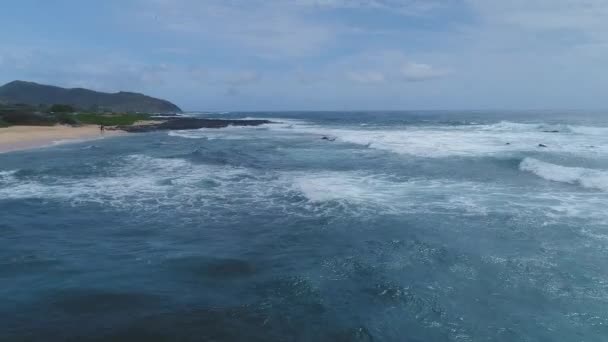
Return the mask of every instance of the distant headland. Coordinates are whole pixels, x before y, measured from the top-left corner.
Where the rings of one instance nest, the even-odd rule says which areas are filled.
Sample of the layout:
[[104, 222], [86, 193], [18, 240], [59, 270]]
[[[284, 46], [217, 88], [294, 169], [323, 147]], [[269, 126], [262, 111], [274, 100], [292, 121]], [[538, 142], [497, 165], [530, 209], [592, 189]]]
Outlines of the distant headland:
[[179, 130], [209, 128], [220, 128], [230, 126], [256, 126], [272, 122], [265, 120], [237, 120], [211, 119], [183, 116], [179, 107], [168, 101], [130, 92], [103, 93], [81, 88], [70, 89], [21, 81], [14, 81], [0, 87], [0, 153], [36, 147], [51, 145], [59, 141], [64, 142], [92, 139], [131, 133], [139, 133], [163, 130]]
[[23, 104], [31, 106], [50, 106], [54, 104], [61, 104], [68, 105], [80, 110], [96, 112], [102, 111], [121, 112], [171, 113], [181, 113], [182, 111], [178, 106], [166, 100], [160, 99], [137, 93], [129, 92], [105, 93], [82, 88], [71, 88], [71, 89], [31, 82], [17, 80], [6, 84], [0, 87], [0, 103], [9, 104]]

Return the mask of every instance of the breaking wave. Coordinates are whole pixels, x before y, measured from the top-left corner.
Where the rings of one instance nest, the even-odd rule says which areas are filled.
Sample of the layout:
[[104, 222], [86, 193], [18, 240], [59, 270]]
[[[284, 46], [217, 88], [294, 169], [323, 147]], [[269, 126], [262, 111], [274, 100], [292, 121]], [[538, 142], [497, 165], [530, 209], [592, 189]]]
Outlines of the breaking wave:
[[[33, 199], [67, 201], [73, 205], [96, 204], [145, 212], [167, 209], [210, 215], [217, 210], [224, 212], [250, 210], [278, 210], [294, 216], [329, 216], [374, 217], [379, 214], [392, 215], [426, 213], [459, 213], [465, 215], [486, 215], [499, 212], [520, 215], [541, 215], [587, 217], [589, 212], [601, 213], [602, 201], [594, 202], [575, 193], [564, 196], [558, 193], [528, 193], [524, 196], [516, 195], [517, 191], [504, 185], [442, 179], [400, 179], [393, 176], [351, 171], [333, 171], [311, 172], [287, 171], [275, 172], [220, 165], [198, 164], [182, 158], [155, 158], [143, 155], [130, 155], [118, 159], [100, 176], [88, 178], [52, 177], [48, 176], [20, 178], [15, 176], [16, 171], [0, 171], [0, 199]], [[564, 181], [579, 182], [585, 186], [606, 189], [605, 174], [590, 174], [595, 178], [583, 180], [585, 173], [579, 170], [575, 175], [560, 176]], [[533, 159], [522, 162], [522, 170], [538, 164]]]
[[505, 214], [520, 217], [536, 217], [546, 222], [568, 218], [591, 218], [603, 221], [608, 220], [608, 216], [601, 209], [608, 198], [589, 197], [587, 193], [573, 192], [566, 193], [554, 192], [542, 192], [511, 187], [503, 184], [420, 178], [400, 180], [389, 176], [363, 174], [359, 172], [324, 172], [311, 174], [287, 174], [292, 187], [306, 197], [309, 206], [317, 208], [327, 208], [333, 206], [339, 206], [351, 215], [362, 216], [384, 214], [452, 214], [484, 216], [492, 214]]
[[525, 158], [520, 165], [520, 170], [531, 172], [542, 178], [550, 181], [566, 183], [579, 185], [585, 188], [608, 191], [608, 171], [602, 170], [597, 170], [579, 167], [568, 167], [545, 162], [532, 158]]
[[[324, 136], [336, 138], [336, 142], [348, 143], [396, 153], [429, 158], [490, 156], [514, 153], [543, 151], [584, 155], [608, 154], [608, 134], [602, 135], [597, 133], [608, 128], [577, 126], [519, 123], [504, 121], [494, 124], [449, 125], [381, 127], [357, 126], [335, 128], [303, 122], [292, 122], [288, 125], [268, 125], [269, 129], [277, 133], [307, 135], [318, 139]], [[541, 149], [540, 144], [546, 146]]]
[[[406, 125], [386, 127], [380, 126], [371, 126], [364, 124], [336, 127], [320, 125], [302, 120], [267, 118], [275, 123], [254, 127], [229, 127], [221, 129], [206, 129], [168, 132], [170, 136], [191, 139], [223, 140], [288, 138], [293, 137], [308, 137], [312, 139], [319, 139], [325, 136], [335, 138], [335, 142], [352, 144], [395, 153], [430, 158], [492, 156], [507, 154], [545, 151], [559, 153], [567, 153], [588, 156], [602, 154], [608, 155], [608, 127], [595, 127], [558, 124], [522, 123], [503, 121], [491, 124], [443, 125]], [[273, 133], [260, 135], [259, 130], [266, 130]]]
[[14, 175], [19, 171], [17, 170], [10, 170], [8, 171], [0, 171], [0, 185], [6, 184], [10, 182], [14, 181]]

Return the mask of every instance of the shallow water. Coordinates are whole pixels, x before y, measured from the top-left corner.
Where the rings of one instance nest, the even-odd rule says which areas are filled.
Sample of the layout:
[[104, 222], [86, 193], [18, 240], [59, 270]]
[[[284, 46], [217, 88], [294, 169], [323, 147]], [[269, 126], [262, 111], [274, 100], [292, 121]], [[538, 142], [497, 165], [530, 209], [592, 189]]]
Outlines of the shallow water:
[[237, 127], [142, 134], [0, 155], [0, 318], [0, 340], [76, 340], [397, 341], [604, 341], [608, 333], [608, 121], [599, 113], [491, 113], [479, 112], [291, 113], [233, 113], [220, 116], [268, 118], [278, 123], [259, 127]]

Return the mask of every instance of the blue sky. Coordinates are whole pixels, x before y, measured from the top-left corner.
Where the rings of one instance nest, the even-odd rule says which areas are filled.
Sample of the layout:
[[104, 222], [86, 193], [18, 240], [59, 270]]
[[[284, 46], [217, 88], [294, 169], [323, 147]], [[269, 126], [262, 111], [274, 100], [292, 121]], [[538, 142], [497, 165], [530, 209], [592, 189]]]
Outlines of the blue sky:
[[130, 90], [166, 98], [189, 110], [301, 110], [399, 109], [604, 109], [608, 107], [605, 93], [608, 88], [608, 0], [194, 0], [2, 0], [0, 15], [0, 83], [21, 79], [72, 87], [87, 87], [104, 91]]

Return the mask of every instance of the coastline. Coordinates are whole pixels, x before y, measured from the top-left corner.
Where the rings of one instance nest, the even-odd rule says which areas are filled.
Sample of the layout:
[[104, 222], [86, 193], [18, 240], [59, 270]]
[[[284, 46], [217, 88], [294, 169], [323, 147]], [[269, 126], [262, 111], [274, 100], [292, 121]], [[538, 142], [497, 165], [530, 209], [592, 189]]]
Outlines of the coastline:
[[76, 127], [63, 125], [45, 126], [38, 126], [18, 125], [0, 128], [0, 153], [38, 148], [67, 143], [73, 143], [88, 140], [92, 140], [135, 133], [142, 133], [158, 131], [199, 129], [204, 128], [224, 128], [230, 126], [257, 126], [274, 122], [266, 120], [213, 119], [191, 118], [174, 118], [165, 120], [140, 120], [124, 125], [106, 125], [106, 130], [102, 133], [97, 124], [90, 124]]
[[12, 126], [4, 128], [0, 128], [0, 153], [12, 152], [16, 151], [46, 147], [58, 144], [79, 142], [85, 140], [93, 140], [102, 138], [123, 135], [127, 133], [115, 130], [107, 130], [102, 134], [97, 125], [87, 125], [76, 127], [60, 125], [54, 126]]

